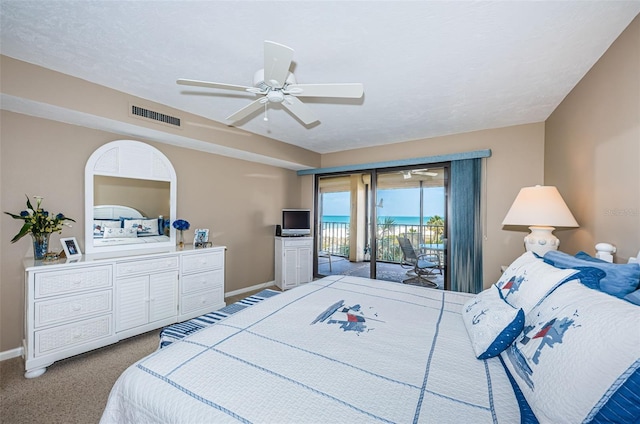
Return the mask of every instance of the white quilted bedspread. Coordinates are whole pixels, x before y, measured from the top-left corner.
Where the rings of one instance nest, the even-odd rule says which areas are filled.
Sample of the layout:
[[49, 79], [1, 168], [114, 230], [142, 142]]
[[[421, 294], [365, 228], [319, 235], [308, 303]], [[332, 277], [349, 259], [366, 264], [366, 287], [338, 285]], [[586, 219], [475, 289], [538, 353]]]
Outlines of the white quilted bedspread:
[[477, 360], [474, 355], [459, 311], [470, 295], [355, 277], [332, 276], [283, 293], [237, 313], [224, 320], [148, 356], [126, 370], [114, 386], [100, 423], [216, 423], [237, 422], [260, 423], [367, 423], [384, 422], [407, 423], [520, 423], [520, 413], [513, 391], [499, 359]]

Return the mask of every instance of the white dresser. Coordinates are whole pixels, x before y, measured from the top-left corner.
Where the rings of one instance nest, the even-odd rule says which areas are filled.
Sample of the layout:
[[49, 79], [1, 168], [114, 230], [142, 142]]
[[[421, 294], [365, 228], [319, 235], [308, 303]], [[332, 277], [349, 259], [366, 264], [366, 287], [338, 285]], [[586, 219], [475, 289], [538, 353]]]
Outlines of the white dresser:
[[120, 340], [177, 322], [184, 321], [225, 306], [224, 297], [224, 276], [225, 246], [216, 246], [211, 248], [178, 250], [155, 253], [136, 252], [134, 256], [112, 256], [108, 258], [82, 258], [76, 262], [45, 264], [28, 259], [24, 261], [26, 290], [24, 355], [25, 361], [25, 377], [32, 378], [40, 375], [55, 361], [114, 343]]
[[275, 284], [282, 290], [289, 289], [313, 280], [313, 237], [275, 237]]

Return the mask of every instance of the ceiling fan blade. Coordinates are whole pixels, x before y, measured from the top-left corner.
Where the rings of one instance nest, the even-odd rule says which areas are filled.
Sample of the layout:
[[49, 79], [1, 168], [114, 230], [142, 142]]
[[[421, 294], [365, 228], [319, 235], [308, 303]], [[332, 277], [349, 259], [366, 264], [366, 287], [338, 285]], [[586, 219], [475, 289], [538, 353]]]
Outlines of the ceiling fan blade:
[[178, 79], [176, 84], [191, 86], [195, 86], [211, 88], [225, 89], [234, 90], [245, 91], [252, 88], [252, 87], [220, 83], [211, 82], [195, 80], [187, 79]]
[[411, 173], [419, 175], [429, 176], [433, 177], [438, 176], [438, 173], [437, 172], [429, 171], [430, 170], [426, 168], [424, 169], [419, 169], [411, 170]]
[[[359, 83], [339, 83], [337, 84], [291, 84], [287, 86], [287, 91], [292, 90], [290, 94], [301, 97], [328, 97], [351, 98], [360, 98], [363, 94], [363, 84]], [[300, 93], [296, 93], [297, 89], [302, 91]]]
[[287, 96], [285, 100], [281, 104], [286, 108], [306, 125], [310, 124], [318, 120], [313, 111], [306, 105], [301, 101], [295, 97], [291, 96]]
[[227, 121], [235, 122], [240, 120], [248, 116], [254, 112], [262, 108], [265, 102], [263, 96], [226, 118]]
[[293, 56], [293, 49], [283, 45], [270, 41], [264, 41], [264, 81], [271, 84], [271, 81], [277, 81], [277, 87], [282, 87], [286, 81]]

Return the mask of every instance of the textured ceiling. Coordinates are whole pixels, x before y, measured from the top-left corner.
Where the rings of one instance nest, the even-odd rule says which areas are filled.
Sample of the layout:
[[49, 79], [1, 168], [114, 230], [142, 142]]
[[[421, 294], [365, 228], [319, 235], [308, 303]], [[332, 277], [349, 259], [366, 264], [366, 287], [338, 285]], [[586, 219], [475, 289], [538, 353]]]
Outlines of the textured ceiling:
[[236, 125], [242, 129], [323, 153], [497, 127], [544, 121], [640, 11], [640, 1], [338, 1], [32, 1], [0, 0], [1, 28], [1, 54], [22, 60], [225, 123], [224, 119], [256, 98], [249, 93], [180, 86], [175, 82], [178, 77], [251, 86], [254, 72], [262, 67], [264, 39], [274, 41], [294, 48], [292, 69], [299, 83], [363, 82], [365, 97], [359, 100], [301, 99], [316, 112], [321, 122], [306, 127], [280, 106], [270, 107], [268, 123], [260, 112]]

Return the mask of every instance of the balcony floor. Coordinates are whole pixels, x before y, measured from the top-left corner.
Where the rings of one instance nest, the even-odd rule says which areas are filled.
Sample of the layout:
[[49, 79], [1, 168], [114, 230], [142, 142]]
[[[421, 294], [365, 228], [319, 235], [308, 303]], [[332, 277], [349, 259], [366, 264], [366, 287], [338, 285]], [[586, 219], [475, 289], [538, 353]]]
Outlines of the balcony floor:
[[[331, 256], [331, 272], [329, 269], [329, 260], [326, 256], [318, 258], [318, 273], [324, 276], [333, 275], [348, 275], [370, 278], [370, 262], [351, 262], [344, 257], [336, 256]], [[421, 285], [426, 285], [412, 273], [406, 274], [410, 270], [395, 263], [377, 262], [377, 279], [398, 282], [405, 282], [406, 284]], [[442, 289], [444, 286], [444, 276], [437, 273], [428, 279], [437, 284], [438, 288]]]

